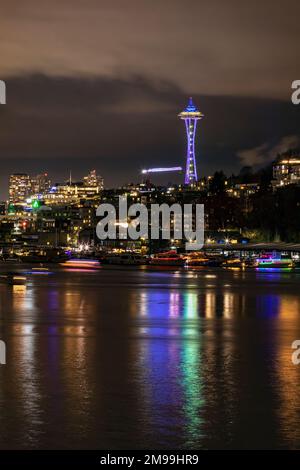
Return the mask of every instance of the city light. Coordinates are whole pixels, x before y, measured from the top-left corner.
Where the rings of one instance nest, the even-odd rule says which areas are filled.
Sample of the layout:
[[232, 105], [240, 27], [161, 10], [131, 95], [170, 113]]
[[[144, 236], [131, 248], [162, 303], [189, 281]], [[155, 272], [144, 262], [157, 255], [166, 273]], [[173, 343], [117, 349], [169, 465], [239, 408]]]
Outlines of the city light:
[[140, 172], [143, 174], [154, 173], [167, 172], [171, 172], [182, 171], [182, 167], [178, 166], [177, 167], [173, 167], [159, 168], [154, 168], [144, 169]]
[[32, 207], [33, 209], [37, 209], [40, 208], [41, 204], [41, 203], [40, 201], [36, 199], [37, 200], [32, 201]]

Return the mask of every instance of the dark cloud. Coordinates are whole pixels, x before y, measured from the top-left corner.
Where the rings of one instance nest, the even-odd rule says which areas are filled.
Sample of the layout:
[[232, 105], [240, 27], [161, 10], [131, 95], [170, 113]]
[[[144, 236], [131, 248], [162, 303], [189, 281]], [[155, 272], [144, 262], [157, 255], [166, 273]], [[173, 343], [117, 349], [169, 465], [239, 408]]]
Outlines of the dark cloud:
[[299, 148], [300, 144], [300, 135], [291, 135], [281, 138], [280, 140], [276, 145], [272, 145], [265, 143], [254, 148], [242, 150], [237, 152], [237, 155], [244, 166], [252, 166], [257, 167], [265, 165], [269, 162], [273, 161], [275, 156], [292, 149]]
[[237, 95], [289, 99], [291, 82], [299, 77], [300, 67], [298, 59], [300, 50], [299, 33], [300, 3], [296, 0], [255, 0], [248, 2], [237, 0], [185, 0], [114, 0], [110, 2], [105, 0], [28, 0], [24, 3], [17, 0], [1, 0], [0, 39], [1, 75], [6, 76], [39, 73], [56, 76], [104, 76], [113, 78], [120, 77], [127, 79], [136, 74], [145, 76], [152, 80], [166, 80], [175, 83], [188, 94]]

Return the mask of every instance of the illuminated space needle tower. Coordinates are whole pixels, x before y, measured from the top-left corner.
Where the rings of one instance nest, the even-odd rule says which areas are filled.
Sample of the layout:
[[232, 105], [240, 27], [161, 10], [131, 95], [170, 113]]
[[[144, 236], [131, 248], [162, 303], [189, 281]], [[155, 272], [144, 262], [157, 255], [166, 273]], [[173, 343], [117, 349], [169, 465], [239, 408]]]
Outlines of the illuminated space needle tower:
[[195, 140], [197, 121], [203, 118], [204, 116], [196, 107], [193, 102], [192, 98], [190, 98], [188, 105], [185, 110], [180, 113], [179, 117], [185, 121], [186, 130], [187, 136], [187, 153], [186, 162], [185, 179], [185, 183], [190, 185], [198, 181], [196, 162], [195, 151]]

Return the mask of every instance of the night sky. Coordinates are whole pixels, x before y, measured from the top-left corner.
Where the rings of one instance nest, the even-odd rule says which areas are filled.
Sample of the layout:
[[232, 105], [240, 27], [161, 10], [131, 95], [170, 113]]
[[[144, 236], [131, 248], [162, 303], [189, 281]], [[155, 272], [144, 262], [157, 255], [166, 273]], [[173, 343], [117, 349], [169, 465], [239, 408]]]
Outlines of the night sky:
[[291, 82], [300, 78], [300, 30], [299, 25], [300, 5], [298, 0], [274, 1], [208, 0], [110, 0], [26, 0], [0, 0], [0, 78], [7, 84], [7, 105], [0, 107], [0, 198], [6, 198], [8, 175], [12, 172], [36, 173], [47, 170], [54, 182], [67, 179], [71, 169], [73, 178], [80, 178], [94, 167], [103, 176], [107, 187], [140, 179], [139, 172], [143, 167], [184, 165], [185, 141], [184, 125], [177, 116], [191, 95], [205, 117], [199, 124], [197, 154], [199, 175], [209, 174], [218, 169], [237, 173], [243, 165], [263, 166], [275, 157], [277, 152], [299, 145], [300, 106], [291, 104]]

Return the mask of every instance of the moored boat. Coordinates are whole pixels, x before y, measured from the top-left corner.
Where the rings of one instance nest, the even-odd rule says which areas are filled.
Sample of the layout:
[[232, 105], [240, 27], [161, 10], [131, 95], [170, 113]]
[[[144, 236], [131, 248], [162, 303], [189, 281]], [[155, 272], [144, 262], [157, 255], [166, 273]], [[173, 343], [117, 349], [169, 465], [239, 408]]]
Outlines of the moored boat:
[[139, 265], [146, 264], [146, 259], [142, 256], [140, 254], [134, 253], [123, 253], [117, 254], [113, 254], [106, 256], [105, 261], [107, 264], [118, 265]]
[[207, 266], [209, 259], [203, 255], [198, 253], [192, 253], [185, 256], [185, 259], [187, 267], [200, 266]]
[[292, 268], [294, 264], [292, 259], [288, 257], [281, 256], [276, 254], [271, 254], [273, 255], [264, 255], [259, 258], [256, 259], [255, 266], [259, 268]]
[[226, 268], [240, 268], [244, 267], [244, 261], [239, 258], [230, 258], [224, 261], [223, 260], [222, 266]]
[[170, 252], [161, 253], [154, 255], [150, 258], [149, 263], [150, 265], [163, 266], [184, 266], [185, 264], [185, 259], [173, 251], [168, 251]]

